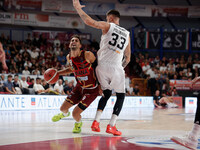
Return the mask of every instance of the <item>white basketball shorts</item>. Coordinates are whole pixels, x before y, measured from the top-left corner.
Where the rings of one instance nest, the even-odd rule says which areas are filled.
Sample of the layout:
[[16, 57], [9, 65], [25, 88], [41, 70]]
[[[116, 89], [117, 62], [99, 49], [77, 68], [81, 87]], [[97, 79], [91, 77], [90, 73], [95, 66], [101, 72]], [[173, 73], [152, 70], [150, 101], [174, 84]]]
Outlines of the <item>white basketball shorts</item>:
[[102, 90], [107, 90], [105, 89], [113, 90], [118, 93], [125, 93], [125, 72], [123, 68], [123, 67], [114, 66], [108, 65], [98, 65], [96, 68], [96, 73], [98, 80], [101, 85]]

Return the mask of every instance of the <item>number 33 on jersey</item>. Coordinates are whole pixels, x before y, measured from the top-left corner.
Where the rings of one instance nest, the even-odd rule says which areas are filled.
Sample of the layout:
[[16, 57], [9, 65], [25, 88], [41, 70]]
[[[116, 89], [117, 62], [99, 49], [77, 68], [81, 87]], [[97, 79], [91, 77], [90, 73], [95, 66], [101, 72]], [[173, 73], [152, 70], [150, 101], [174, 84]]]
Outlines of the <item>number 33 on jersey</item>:
[[125, 29], [113, 23], [110, 23], [110, 28], [108, 32], [101, 37], [100, 49], [97, 54], [98, 54], [98, 62], [101, 63], [101, 60], [107, 63], [117, 63], [121, 64], [123, 57], [124, 51], [126, 48], [129, 42], [129, 36], [130, 32]]

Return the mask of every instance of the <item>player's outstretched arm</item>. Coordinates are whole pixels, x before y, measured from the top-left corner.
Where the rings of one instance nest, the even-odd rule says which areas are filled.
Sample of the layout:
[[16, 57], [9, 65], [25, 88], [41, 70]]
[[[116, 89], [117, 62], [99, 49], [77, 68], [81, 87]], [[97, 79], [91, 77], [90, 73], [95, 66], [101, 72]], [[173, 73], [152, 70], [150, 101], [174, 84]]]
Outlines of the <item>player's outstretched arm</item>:
[[130, 62], [131, 52], [130, 39], [129, 37], [129, 43], [126, 48], [124, 52], [124, 58], [122, 64], [123, 67], [125, 68], [128, 64]]
[[85, 5], [81, 5], [79, 1], [80, 0], [73, 0], [73, 5], [79, 15], [86, 25], [87, 24], [89, 26], [99, 29], [101, 29], [106, 32], [107, 31], [109, 30], [110, 24], [104, 21], [97, 21], [93, 19], [82, 10], [83, 7], [85, 7]]

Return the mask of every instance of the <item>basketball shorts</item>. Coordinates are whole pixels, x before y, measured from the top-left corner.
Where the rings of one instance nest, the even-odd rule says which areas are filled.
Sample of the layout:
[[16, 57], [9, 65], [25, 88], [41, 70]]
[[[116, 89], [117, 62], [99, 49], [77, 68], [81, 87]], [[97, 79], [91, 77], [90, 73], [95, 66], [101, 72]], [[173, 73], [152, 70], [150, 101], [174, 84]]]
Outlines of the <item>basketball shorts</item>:
[[78, 83], [72, 91], [70, 95], [68, 95], [68, 98], [67, 96], [66, 101], [72, 104], [73, 105], [78, 104], [82, 104], [84, 107], [85, 110], [96, 98], [99, 94], [99, 90], [98, 85], [96, 88], [92, 89], [83, 89]]
[[110, 65], [98, 65], [96, 69], [96, 73], [98, 80], [101, 85], [102, 90], [107, 90], [105, 89], [113, 90], [118, 93], [125, 93], [125, 72], [123, 68], [123, 67], [114, 66]]

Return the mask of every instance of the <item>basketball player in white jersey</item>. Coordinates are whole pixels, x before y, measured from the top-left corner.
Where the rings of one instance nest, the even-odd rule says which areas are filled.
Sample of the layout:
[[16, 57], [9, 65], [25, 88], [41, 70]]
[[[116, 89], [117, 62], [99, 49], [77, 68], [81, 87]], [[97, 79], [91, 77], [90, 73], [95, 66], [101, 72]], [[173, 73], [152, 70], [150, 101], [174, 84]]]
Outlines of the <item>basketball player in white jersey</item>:
[[99, 102], [97, 111], [95, 119], [91, 127], [94, 132], [100, 132], [99, 124], [101, 115], [106, 105], [107, 101], [110, 97], [113, 89], [116, 93], [117, 99], [114, 107], [112, 116], [107, 128], [106, 132], [115, 135], [121, 135], [122, 133], [116, 129], [116, 126], [115, 126], [117, 118], [122, 108], [125, 96], [125, 74], [124, 69], [130, 61], [130, 52], [131, 54], [130, 45], [130, 33], [125, 29], [119, 26], [120, 14], [118, 11], [114, 10], [109, 11], [106, 16], [107, 22], [103, 21], [98, 21], [94, 20], [81, 9], [86, 6], [80, 4], [79, 0], [73, 0], [73, 5], [77, 12], [80, 16], [84, 23], [92, 27], [102, 30], [102, 35], [100, 44], [100, 48], [97, 53], [98, 63], [96, 70], [97, 77], [101, 85], [103, 91], [103, 95]]
[[8, 68], [6, 64], [6, 60], [5, 53], [3, 49], [2, 43], [0, 41], [0, 61], [2, 64], [2, 68], [5, 70], [9, 69]]
[[[172, 137], [171, 140], [178, 144], [179, 144], [193, 150], [196, 150], [198, 145], [198, 140], [200, 133], [200, 92], [197, 97], [197, 106], [194, 122], [193, 127], [191, 131], [188, 136], [184, 139], [183, 139], [176, 137]], [[200, 76], [192, 80], [192, 85], [193, 85], [199, 81], [200, 81]]]

